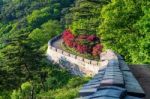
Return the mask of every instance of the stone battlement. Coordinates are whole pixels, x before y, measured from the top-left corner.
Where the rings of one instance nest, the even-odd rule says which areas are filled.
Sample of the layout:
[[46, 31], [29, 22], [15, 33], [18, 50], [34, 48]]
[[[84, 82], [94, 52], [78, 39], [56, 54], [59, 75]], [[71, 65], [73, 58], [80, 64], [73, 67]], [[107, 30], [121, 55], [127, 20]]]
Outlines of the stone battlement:
[[58, 63], [61, 67], [63, 67], [67, 69], [72, 73], [76, 75], [79, 75], [84, 76], [82, 75], [92, 76], [96, 74], [97, 72], [98, 74], [98, 70], [105, 68], [105, 67], [107, 63], [107, 61], [99, 61], [91, 60], [84, 58], [83, 57], [71, 54], [65, 51], [55, 47], [53, 44], [59, 40], [61, 39], [61, 35], [58, 35], [51, 39], [48, 43], [47, 55], [48, 59], [54, 62], [54, 63]]
[[99, 65], [100, 63], [100, 61], [97, 61], [88, 59], [75, 55], [69, 53], [65, 51], [54, 47], [53, 44], [54, 42], [61, 38], [61, 35], [57, 35], [59, 36], [56, 36], [49, 41], [48, 44], [49, 49], [50, 49], [59, 53], [63, 54], [63, 55], [71, 57], [84, 62], [92, 65]]

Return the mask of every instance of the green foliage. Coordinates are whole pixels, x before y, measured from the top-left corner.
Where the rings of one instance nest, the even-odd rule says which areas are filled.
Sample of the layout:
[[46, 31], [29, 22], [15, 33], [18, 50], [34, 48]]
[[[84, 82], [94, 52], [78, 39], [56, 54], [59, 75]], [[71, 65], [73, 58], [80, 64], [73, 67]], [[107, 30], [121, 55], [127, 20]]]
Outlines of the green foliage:
[[68, 99], [72, 99], [77, 97], [78, 96], [78, 92], [82, 84], [86, 83], [89, 79], [90, 78], [85, 77], [87, 78], [83, 77], [85, 78], [81, 77], [74, 77], [70, 79], [69, 80], [67, 84], [66, 82], [66, 85], [64, 87], [55, 89], [56, 90], [50, 90], [47, 92], [42, 93], [38, 94], [37, 98], [38, 97], [41, 98], [45, 98], [45, 97], [53, 99], [65, 99], [63, 98]]
[[70, 9], [69, 13], [65, 15], [65, 17], [66, 27], [70, 28], [73, 32], [73, 33], [77, 35], [80, 34], [96, 34], [97, 32], [98, 25], [100, 24], [101, 20], [99, 17], [102, 6], [102, 5], [107, 4], [107, 0], [103, 1], [104, 0], [98, 0], [94, 1], [90, 0], [76, 0], [75, 2], [75, 6], [71, 8]]
[[22, 89], [14, 90], [13, 91], [11, 95], [11, 99], [24, 99], [25, 97], [25, 99], [29, 98], [30, 95], [32, 90], [32, 84], [29, 82], [24, 82], [26, 83], [22, 83], [21, 88]]
[[29, 39], [30, 38], [35, 41], [40, 43], [42, 45], [46, 43], [48, 43], [46, 42], [50, 39], [48, 38], [51, 38], [56, 35], [60, 34], [62, 31], [62, 30], [61, 26], [59, 22], [55, 20], [49, 20], [49, 21], [43, 24], [40, 29], [38, 28], [34, 29], [29, 35]]
[[149, 51], [150, 45], [150, 20], [149, 22], [150, 18], [150, 10], [149, 5], [150, 7], [150, 2], [144, 2], [144, 4], [142, 6], [142, 11], [144, 12], [144, 16], [141, 17], [140, 20], [138, 20], [134, 26], [137, 31], [139, 36], [138, 38], [138, 42], [137, 42], [139, 45], [138, 53], [140, 54], [132, 54], [131, 52], [131, 56], [133, 60], [133, 62], [144, 63], [150, 63], [150, 56], [149, 58], [150, 54], [150, 49]]
[[20, 95], [20, 90], [19, 92], [15, 90], [13, 90], [13, 92], [11, 96], [11, 99], [20, 99], [18, 98], [22, 95]]
[[[112, 0], [112, 2], [102, 8], [101, 14], [101, 18], [103, 18], [103, 20], [99, 27], [99, 34], [102, 38], [102, 39], [104, 46], [104, 47], [112, 49], [119, 53], [123, 55], [128, 62], [137, 63], [144, 63], [146, 62], [140, 60], [147, 57], [149, 57], [145, 54], [147, 54], [147, 52], [144, 52], [140, 49], [144, 48], [140, 44], [141, 41], [142, 43], [146, 36], [143, 37], [142, 42], [141, 39], [139, 39], [143, 36], [134, 28], [134, 24], [138, 21], [143, 14], [142, 8], [139, 7], [142, 6], [142, 1], [134, 0], [128, 0], [124, 1], [120, 0]], [[144, 33], [145, 35], [150, 34], [148, 33]], [[144, 55], [144, 54], [147, 56], [140, 56], [143, 54]], [[147, 48], [144, 50], [148, 50]], [[142, 25], [141, 22], [140, 24]], [[146, 46], [148, 46], [147, 44]], [[140, 52], [141, 51], [143, 52]]]
[[[14, 0], [12, 1], [8, 1], [3, 4], [0, 15], [0, 53], [0, 81], [0, 96], [4, 99], [17, 99], [34, 98], [41, 94], [50, 93], [54, 90], [65, 90], [67, 86], [66, 86], [70, 79], [75, 78], [75, 77], [65, 70], [58, 67], [58, 65], [54, 65], [50, 63], [43, 57], [45, 53], [47, 47], [47, 43], [49, 39], [56, 35], [60, 34], [62, 31], [62, 26], [59, 21], [61, 17], [61, 10], [66, 7], [70, 5], [74, 0], [66, 0], [58, 1], [48, 0], [44, 1], [38, 0]], [[68, 96], [72, 97], [71, 93], [67, 93], [62, 97]], [[61, 96], [61, 91], [57, 91], [60, 95], [57, 97]], [[77, 89], [71, 92], [77, 92]], [[73, 90], [74, 86], [73, 88], [69, 90]]]
[[27, 18], [28, 23], [32, 25], [34, 27], [38, 26], [36, 25], [40, 25], [44, 22], [47, 21], [50, 16], [49, 13], [50, 8], [48, 7], [46, 8], [44, 8], [40, 10], [34, 10], [31, 15], [28, 15]]

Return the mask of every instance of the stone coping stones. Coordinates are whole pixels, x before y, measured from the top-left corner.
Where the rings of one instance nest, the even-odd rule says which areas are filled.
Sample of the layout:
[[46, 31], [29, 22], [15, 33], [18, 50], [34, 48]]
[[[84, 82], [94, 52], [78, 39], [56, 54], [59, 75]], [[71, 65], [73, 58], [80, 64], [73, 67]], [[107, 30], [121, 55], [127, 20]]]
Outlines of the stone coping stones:
[[108, 64], [108, 68], [109, 66], [112, 67], [119, 67], [119, 63], [117, 59], [112, 59], [110, 60], [109, 60]]
[[145, 94], [142, 88], [136, 79], [130, 71], [123, 71], [123, 74], [125, 82], [125, 88], [127, 89], [127, 93], [132, 96], [139, 97], [145, 97]]
[[108, 72], [113, 72], [111, 73], [116, 72], [121, 72], [119, 68], [107, 68], [105, 72], [105, 73]]
[[142, 99], [142, 98], [131, 96], [127, 96], [123, 99]]
[[128, 66], [124, 60], [119, 60], [119, 65], [121, 70], [124, 71], [129, 71], [130, 70]]
[[76, 55], [70, 54], [70, 57], [75, 58], [76, 58]]
[[102, 79], [103, 78], [103, 74], [99, 75], [101, 74], [97, 75], [96, 75], [92, 78], [95, 79]]
[[103, 71], [98, 72], [97, 74], [93, 76], [93, 79], [102, 79], [105, 73], [104, 69]]
[[83, 87], [85, 86], [96, 85], [96, 84], [100, 85], [100, 82], [91, 82], [84, 84]]
[[118, 58], [118, 60], [124, 60], [124, 59], [120, 54], [116, 53], [116, 54]]
[[93, 99], [119, 99], [121, 98], [110, 97], [106, 96], [102, 96], [103, 97], [90, 98]]
[[79, 56], [77, 56], [77, 59], [81, 61], [83, 61], [84, 58]]
[[111, 79], [104, 79], [100, 82], [101, 86], [115, 86], [124, 87], [124, 81], [123, 80], [119, 78], [120, 79], [115, 78], [113, 79], [109, 78]]
[[103, 79], [93, 79], [88, 82], [89, 83], [94, 83], [99, 82]]
[[57, 49], [55, 47], [51, 47], [52, 50], [56, 51]]
[[63, 54], [67, 56], [71, 55], [67, 52], [63, 51]]
[[57, 52], [62, 54], [64, 52], [62, 50], [58, 49], [57, 48]]
[[106, 68], [105, 75], [104, 73], [103, 80], [100, 82], [101, 86], [108, 86], [112, 85], [117, 86], [124, 87], [124, 81], [122, 71], [121, 73], [120, 69], [116, 68], [118, 69]]
[[92, 60], [91, 63], [91, 64], [96, 65], [98, 65], [98, 61], [96, 61]]
[[96, 84], [92, 84], [84, 85], [81, 90], [87, 88], [98, 88], [100, 85], [100, 83], [94, 83]]
[[89, 64], [91, 64], [91, 60], [87, 59], [84, 59], [84, 63], [85, 62]]
[[[108, 86], [106, 87], [100, 88], [97, 92], [92, 95], [92, 99], [97, 97], [110, 97], [110, 98], [111, 99], [111, 97], [121, 99], [120, 98], [122, 99], [126, 94], [126, 90], [123, 88], [119, 88], [112, 86]], [[108, 98], [106, 98], [106, 99], [110, 99]], [[102, 98], [98, 98], [100, 99]]]
[[100, 55], [100, 59], [101, 61], [108, 60], [116, 59], [117, 61], [118, 58], [116, 54], [111, 50], [107, 50], [106, 52], [102, 52]]
[[96, 92], [97, 90], [97, 88], [85, 88], [79, 91], [79, 94], [82, 98], [84, 96], [88, 96]]
[[[109, 51], [103, 53], [101, 60], [106, 60], [101, 62], [103, 62], [108, 61], [106, 67], [100, 70], [99, 70], [97, 74], [93, 76], [93, 79], [88, 82], [88, 83], [84, 85], [80, 91], [81, 97], [78, 99], [140, 99], [141, 97], [145, 97], [145, 94], [142, 88], [136, 79], [131, 72], [128, 66], [120, 55], [119, 57], [118, 54], [116, 54], [109, 50]], [[96, 91], [94, 92], [95, 91], [90, 92], [89, 90], [92, 90], [94, 87]], [[111, 54], [110, 58], [109, 55], [109, 54]]]

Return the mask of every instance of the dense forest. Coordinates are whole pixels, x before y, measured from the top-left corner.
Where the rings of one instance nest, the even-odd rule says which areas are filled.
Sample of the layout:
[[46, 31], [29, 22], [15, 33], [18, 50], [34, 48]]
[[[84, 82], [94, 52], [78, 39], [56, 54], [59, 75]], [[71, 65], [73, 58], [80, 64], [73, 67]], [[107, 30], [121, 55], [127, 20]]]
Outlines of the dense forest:
[[88, 81], [89, 77], [80, 77], [72, 75], [67, 71], [63, 69], [59, 68], [58, 64], [53, 64], [48, 61], [45, 56], [47, 45], [48, 40], [57, 35], [61, 33], [66, 29], [70, 29], [74, 35], [85, 34], [93, 34], [100, 38], [105, 50], [106, 49], [112, 49], [122, 55], [128, 63], [133, 64], [146, 64], [150, 63], [150, 6], [150, 0], [0, 0], [0, 99], [32, 99], [36, 98], [61, 99], [71, 99], [77, 96], [77, 92], [82, 84]]

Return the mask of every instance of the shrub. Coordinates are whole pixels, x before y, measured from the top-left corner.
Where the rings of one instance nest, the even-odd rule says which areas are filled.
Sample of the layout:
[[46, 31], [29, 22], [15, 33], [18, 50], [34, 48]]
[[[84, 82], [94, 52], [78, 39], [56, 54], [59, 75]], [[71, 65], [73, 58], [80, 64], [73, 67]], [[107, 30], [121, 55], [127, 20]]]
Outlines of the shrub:
[[100, 54], [102, 51], [103, 46], [99, 44], [98, 44], [94, 46], [93, 49], [92, 54], [93, 56], [97, 56], [100, 55]]
[[66, 45], [72, 48], [77, 49], [75, 50], [83, 54], [87, 53], [91, 54], [95, 56], [99, 56], [99, 55], [102, 51], [102, 47], [103, 49], [102, 45], [98, 44], [100, 43], [100, 41], [98, 37], [95, 36], [97, 35], [86, 35], [84, 34], [76, 36], [72, 34], [71, 30], [67, 29], [63, 32], [63, 33], [62, 37], [65, 45]]
[[73, 47], [73, 42], [75, 38], [75, 36], [71, 33], [72, 32], [68, 29], [64, 31], [63, 34], [62, 38], [63, 38], [65, 44], [70, 47]]

